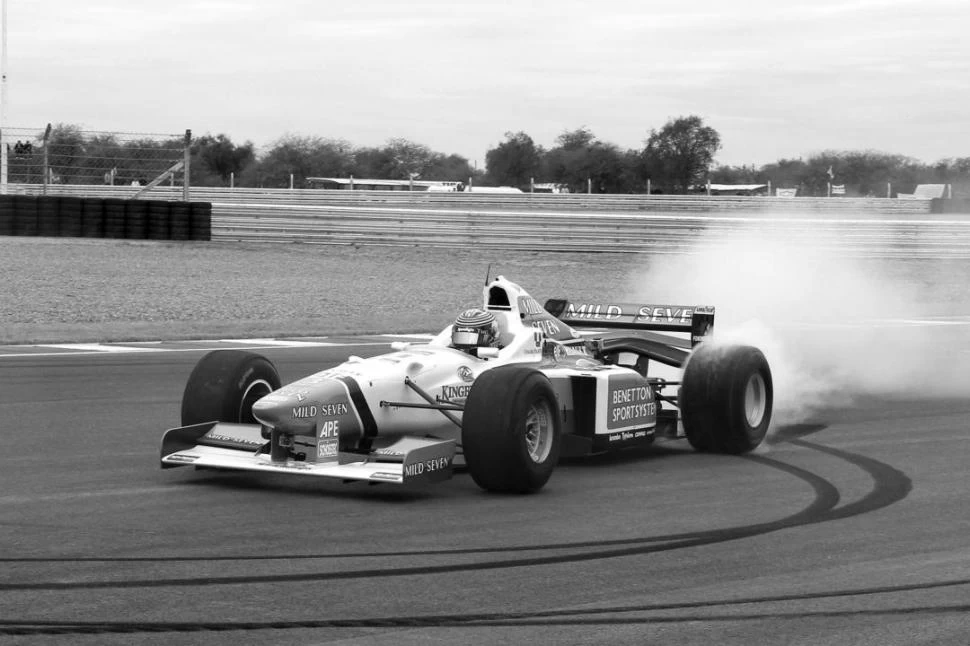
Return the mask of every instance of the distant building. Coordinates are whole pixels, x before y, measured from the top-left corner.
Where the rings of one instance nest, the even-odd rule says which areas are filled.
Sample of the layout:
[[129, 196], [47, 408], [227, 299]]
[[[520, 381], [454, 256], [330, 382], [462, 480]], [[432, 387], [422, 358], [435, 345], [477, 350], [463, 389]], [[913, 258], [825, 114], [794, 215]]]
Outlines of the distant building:
[[696, 185], [692, 186], [692, 192], [699, 193], [707, 193], [720, 196], [727, 195], [747, 196], [762, 195], [766, 195], [768, 191], [768, 184], [712, 184]]
[[536, 183], [532, 185], [532, 191], [536, 193], [554, 193], [558, 194], [563, 193], [570, 193], [569, 188], [567, 184], [551, 183]]
[[447, 181], [401, 180], [353, 178], [309, 177], [305, 179], [312, 188], [318, 188], [335, 190], [380, 190], [450, 192], [455, 192], [464, 190], [463, 182]]

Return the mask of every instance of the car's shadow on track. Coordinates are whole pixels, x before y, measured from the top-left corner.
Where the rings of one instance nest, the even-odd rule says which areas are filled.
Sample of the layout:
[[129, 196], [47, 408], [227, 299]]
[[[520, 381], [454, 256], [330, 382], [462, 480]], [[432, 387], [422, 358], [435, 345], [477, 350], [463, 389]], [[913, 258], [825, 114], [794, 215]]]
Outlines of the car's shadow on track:
[[327, 482], [320, 479], [302, 479], [278, 475], [226, 470], [207, 470], [187, 477], [177, 485], [195, 487], [209, 487], [257, 493], [264, 492], [282, 493], [288, 496], [313, 498], [328, 497], [397, 503], [417, 502], [440, 497], [440, 488], [426, 484], [400, 485], [376, 484], [370, 485], [362, 482], [344, 483]]

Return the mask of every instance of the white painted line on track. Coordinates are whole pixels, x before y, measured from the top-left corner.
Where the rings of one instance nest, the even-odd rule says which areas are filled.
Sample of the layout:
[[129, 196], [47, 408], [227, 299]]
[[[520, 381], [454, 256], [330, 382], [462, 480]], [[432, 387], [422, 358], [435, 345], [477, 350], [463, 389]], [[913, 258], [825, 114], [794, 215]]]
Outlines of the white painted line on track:
[[234, 343], [250, 345], [274, 346], [283, 347], [335, 347], [347, 344], [342, 343], [319, 341], [306, 341], [290, 340], [268, 339], [258, 338], [256, 339], [221, 339], [217, 341], [220, 343]]
[[378, 336], [390, 338], [406, 338], [428, 340], [432, 339], [437, 335], [427, 334], [382, 334]]
[[134, 346], [114, 345], [109, 345], [92, 343], [82, 344], [39, 344], [31, 347], [54, 348], [76, 351], [100, 353], [124, 353], [147, 352], [163, 352], [163, 349]]

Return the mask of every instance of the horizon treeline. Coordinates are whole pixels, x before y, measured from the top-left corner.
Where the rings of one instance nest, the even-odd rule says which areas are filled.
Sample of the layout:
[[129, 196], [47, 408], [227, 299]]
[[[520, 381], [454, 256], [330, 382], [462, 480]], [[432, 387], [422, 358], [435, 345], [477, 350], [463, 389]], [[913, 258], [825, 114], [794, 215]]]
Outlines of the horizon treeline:
[[[716, 165], [715, 155], [722, 145], [719, 133], [694, 114], [669, 120], [662, 128], [650, 130], [641, 149], [625, 149], [600, 139], [586, 126], [562, 133], [550, 149], [537, 145], [526, 132], [506, 132], [504, 140], [486, 152], [484, 169], [477, 169], [463, 156], [438, 152], [425, 145], [402, 138], [390, 138], [383, 146], [361, 147], [343, 139], [293, 134], [282, 135], [258, 154], [253, 142], [236, 143], [226, 134], [196, 136], [191, 142], [191, 185], [277, 188], [308, 187], [307, 177], [458, 181], [487, 186], [514, 186], [527, 191], [532, 183], [551, 183], [566, 187], [572, 192], [617, 193], [647, 193], [684, 194], [707, 184], [770, 184], [774, 188], [797, 188], [799, 195], [826, 196], [829, 184], [843, 185], [847, 196], [885, 197], [912, 190], [918, 183], [951, 183], [955, 195], [970, 195], [970, 157], [946, 158], [928, 164], [906, 155], [869, 150], [828, 150], [797, 159], [782, 159], [762, 165]], [[51, 176], [64, 183], [99, 183], [109, 177], [113, 184], [150, 180], [171, 158], [181, 159], [184, 141], [119, 140], [107, 132], [89, 138], [75, 125], [59, 124], [52, 128], [47, 144]], [[34, 168], [40, 151], [35, 145], [27, 156], [21, 151], [10, 158], [11, 181], [36, 181]]]

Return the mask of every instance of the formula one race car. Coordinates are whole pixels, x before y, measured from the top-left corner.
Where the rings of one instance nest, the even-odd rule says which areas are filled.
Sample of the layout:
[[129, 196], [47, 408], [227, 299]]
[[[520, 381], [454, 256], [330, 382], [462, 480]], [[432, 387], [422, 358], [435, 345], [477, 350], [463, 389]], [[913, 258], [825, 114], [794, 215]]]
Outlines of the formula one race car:
[[[426, 344], [394, 343], [390, 353], [368, 358], [356, 357], [282, 387], [277, 371], [265, 357], [239, 350], [217, 350], [204, 356], [191, 373], [182, 398], [182, 426], [165, 432], [161, 447], [161, 467], [192, 466], [323, 476], [348, 481], [400, 483], [449, 479], [457, 458], [463, 460], [476, 484], [489, 491], [534, 493], [548, 481], [560, 457], [585, 455], [652, 442], [656, 437], [685, 438], [696, 450], [734, 454], [749, 452], [762, 442], [770, 422], [773, 396], [771, 372], [763, 353], [755, 347], [720, 345], [709, 339], [714, 319], [713, 307], [636, 305], [549, 300], [543, 307], [522, 288], [500, 276], [484, 287], [484, 310], [470, 310]], [[654, 362], [683, 369], [681, 381], [670, 381], [649, 374]]]

